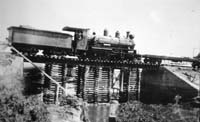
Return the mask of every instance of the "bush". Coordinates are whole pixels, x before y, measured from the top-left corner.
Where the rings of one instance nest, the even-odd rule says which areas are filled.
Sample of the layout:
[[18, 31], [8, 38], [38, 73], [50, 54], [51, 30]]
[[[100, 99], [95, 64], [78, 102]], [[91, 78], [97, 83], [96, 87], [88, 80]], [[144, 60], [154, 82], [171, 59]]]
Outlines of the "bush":
[[8, 88], [6, 84], [1, 84], [0, 89], [0, 121], [3, 122], [50, 122], [49, 118], [49, 114], [47, 110], [47, 106], [43, 103], [40, 101], [38, 101], [37, 96], [31, 96], [27, 97], [23, 96], [22, 91], [21, 93], [22, 89], [21, 90], [20, 85], [13, 85], [16, 87], [10, 87]]
[[184, 109], [183, 108], [182, 106], [174, 105], [147, 105], [137, 101], [133, 101], [135, 102], [130, 102], [122, 104], [119, 106], [118, 113], [117, 121], [120, 122], [196, 122], [197, 118], [197, 109], [188, 110]]

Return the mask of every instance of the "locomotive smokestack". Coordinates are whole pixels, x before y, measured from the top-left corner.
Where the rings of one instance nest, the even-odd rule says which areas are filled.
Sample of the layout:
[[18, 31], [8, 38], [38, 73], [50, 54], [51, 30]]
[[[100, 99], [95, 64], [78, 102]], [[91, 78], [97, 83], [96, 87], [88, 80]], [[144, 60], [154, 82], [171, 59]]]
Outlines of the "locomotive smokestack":
[[108, 30], [106, 29], [104, 29], [103, 35], [106, 36], [108, 36]]
[[126, 37], [128, 40], [130, 33], [130, 31], [127, 31], [126, 33]]
[[116, 31], [115, 36], [116, 38], [120, 38], [120, 32], [118, 31]]
[[134, 39], [134, 35], [132, 34], [130, 34], [129, 37], [131, 40]]

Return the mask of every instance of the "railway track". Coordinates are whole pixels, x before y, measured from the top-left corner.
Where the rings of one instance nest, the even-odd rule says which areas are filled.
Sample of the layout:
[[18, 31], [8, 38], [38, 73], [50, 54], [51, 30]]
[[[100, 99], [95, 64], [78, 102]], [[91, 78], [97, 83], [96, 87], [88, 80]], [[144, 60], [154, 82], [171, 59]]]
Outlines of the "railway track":
[[90, 57], [80, 58], [69, 58], [62, 56], [50, 56], [36, 55], [31, 55], [23, 54], [32, 61], [38, 63], [64, 63], [74, 65], [82, 65], [99, 66], [113, 67], [118, 68], [124, 67], [133, 68], [147, 68], [156, 69], [160, 67], [160, 64], [156, 64], [144, 63], [139, 61], [135, 61], [117, 60], [108, 60], [92, 59], [88, 58]]

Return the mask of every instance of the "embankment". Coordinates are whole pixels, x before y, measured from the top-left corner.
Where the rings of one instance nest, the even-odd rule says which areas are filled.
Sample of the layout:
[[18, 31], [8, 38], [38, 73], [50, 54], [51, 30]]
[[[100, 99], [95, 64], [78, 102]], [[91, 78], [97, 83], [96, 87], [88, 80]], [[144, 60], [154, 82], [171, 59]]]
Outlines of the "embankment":
[[[174, 103], [175, 101], [174, 99], [176, 95], [180, 95], [182, 97], [180, 101], [183, 102], [188, 102], [192, 101], [195, 96], [197, 96], [197, 89], [196, 89], [189, 84], [188, 85], [188, 81], [187, 81], [175, 73], [178, 72], [170, 69], [171, 68], [163, 67], [162, 67], [158, 70], [143, 70], [141, 76], [141, 96], [140, 98], [141, 102], [149, 104], [163, 104]], [[188, 73], [191, 73], [189, 72], [191, 71], [187, 70]], [[180, 67], [179, 70], [181, 70]]]

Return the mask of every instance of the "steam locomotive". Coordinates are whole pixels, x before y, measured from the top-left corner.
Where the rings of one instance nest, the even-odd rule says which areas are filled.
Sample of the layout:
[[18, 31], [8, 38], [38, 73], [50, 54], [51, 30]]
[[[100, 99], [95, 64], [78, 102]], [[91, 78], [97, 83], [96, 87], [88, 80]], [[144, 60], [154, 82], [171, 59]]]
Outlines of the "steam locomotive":
[[64, 31], [73, 32], [74, 34], [73, 36], [69, 34], [65, 33], [42, 30], [40, 30], [21, 26], [19, 27], [10, 27], [8, 28], [9, 32], [9, 39], [14, 47], [15, 47], [19, 50], [24, 53], [28, 53], [28, 55], [35, 55], [40, 51], [42, 51], [43, 55], [47, 56], [54, 55], [60, 56], [67, 55], [77, 56], [82, 58], [86, 57], [95, 58], [101, 58], [106, 59], [110, 58], [115, 60], [118, 59], [128, 59], [133, 60], [133, 55], [137, 53], [134, 49], [135, 44], [133, 40], [134, 36], [129, 33], [131, 32], [127, 32], [127, 37], [125, 38], [120, 38], [120, 34], [117, 31], [115, 37], [112, 37], [108, 36], [107, 30], [104, 31], [104, 36], [98, 36], [93, 33], [93, 35], [88, 34], [89, 30], [90, 29], [88, 29], [69, 27], [68, 26], [63, 28]]
[[106, 30], [104, 30], [104, 35], [102, 36], [97, 36], [94, 32], [93, 35], [88, 35], [88, 33], [89, 29], [76, 28], [68, 27], [68, 26], [63, 28], [64, 31], [69, 31], [74, 32], [74, 40], [72, 40], [72, 46], [73, 52], [79, 56], [84, 57], [84, 56], [88, 57], [99, 58], [105, 58], [107, 59], [109, 57], [113, 59], [117, 59], [121, 58], [125, 59], [129, 59], [133, 58], [133, 54], [136, 54], [136, 50], [134, 50], [135, 43], [133, 42], [134, 36], [129, 33], [131, 32], [127, 32], [127, 37], [125, 38], [120, 38], [120, 33], [117, 31], [115, 35], [115, 37], [112, 37], [108, 36], [108, 31]]

